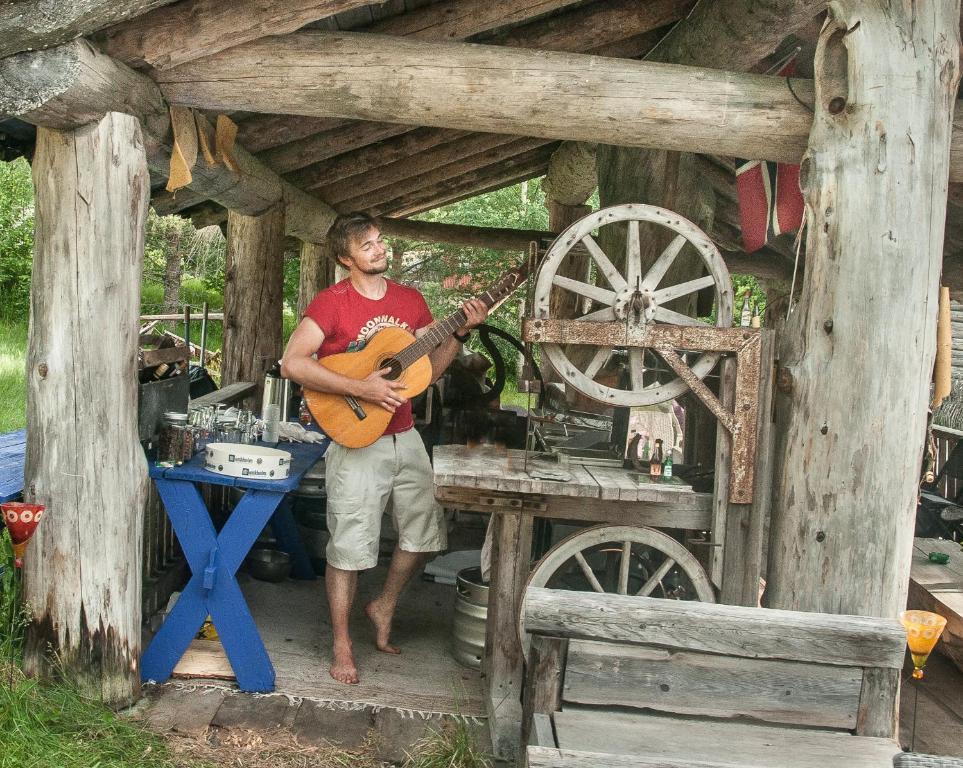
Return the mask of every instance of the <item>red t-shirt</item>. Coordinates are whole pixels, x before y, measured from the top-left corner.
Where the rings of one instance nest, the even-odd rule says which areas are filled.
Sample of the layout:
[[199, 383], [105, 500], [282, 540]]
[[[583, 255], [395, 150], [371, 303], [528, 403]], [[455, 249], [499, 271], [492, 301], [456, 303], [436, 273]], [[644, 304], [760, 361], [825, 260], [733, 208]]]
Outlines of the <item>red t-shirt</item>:
[[[305, 311], [305, 316], [313, 320], [325, 335], [317, 354], [319, 358], [334, 354], [360, 350], [376, 332], [387, 326], [398, 326], [412, 333], [434, 322], [431, 312], [419, 291], [386, 279], [387, 291], [381, 299], [372, 300], [359, 293], [347, 278], [317, 294]], [[402, 433], [413, 426], [411, 403], [407, 402], [396, 410], [384, 434]]]

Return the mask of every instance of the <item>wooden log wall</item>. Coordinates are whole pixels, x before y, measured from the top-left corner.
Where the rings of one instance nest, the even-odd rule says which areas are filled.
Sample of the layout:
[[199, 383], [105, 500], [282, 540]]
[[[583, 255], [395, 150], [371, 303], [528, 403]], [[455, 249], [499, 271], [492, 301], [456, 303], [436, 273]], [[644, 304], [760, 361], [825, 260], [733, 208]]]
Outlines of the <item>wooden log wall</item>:
[[816, 54], [817, 109], [802, 176], [807, 212], [807, 262], [801, 297], [781, 336], [779, 404], [767, 598], [771, 607], [892, 617], [905, 606], [918, 482], [935, 345], [937, 297], [941, 263], [952, 120], [959, 75], [959, 0], [937, 0], [923, 4], [880, 4], [858, 0], [833, 0]]
[[111, 112], [96, 123], [73, 130], [39, 129], [33, 167], [36, 224], [27, 364], [27, 449], [24, 498], [45, 504], [48, 510], [26, 558], [25, 597], [30, 613], [24, 662], [27, 674], [44, 675], [61, 671], [86, 694], [116, 706], [132, 702], [139, 696], [139, 664], [141, 645], [141, 556], [142, 516], [147, 490], [147, 467], [138, 438], [137, 358], [141, 276], [149, 181], [140, 124], [134, 117]]

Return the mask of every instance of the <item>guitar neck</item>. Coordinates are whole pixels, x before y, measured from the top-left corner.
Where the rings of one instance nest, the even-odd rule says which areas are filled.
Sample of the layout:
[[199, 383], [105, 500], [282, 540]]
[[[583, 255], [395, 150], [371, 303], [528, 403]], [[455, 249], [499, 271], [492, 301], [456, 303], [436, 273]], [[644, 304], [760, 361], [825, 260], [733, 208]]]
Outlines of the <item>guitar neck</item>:
[[[433, 350], [467, 321], [467, 317], [464, 310], [460, 309], [432, 326], [418, 339], [400, 352], [396, 357], [403, 369], [409, 366], [419, 359]], [[478, 297], [490, 309], [495, 303], [495, 299], [490, 292], [485, 292]]]

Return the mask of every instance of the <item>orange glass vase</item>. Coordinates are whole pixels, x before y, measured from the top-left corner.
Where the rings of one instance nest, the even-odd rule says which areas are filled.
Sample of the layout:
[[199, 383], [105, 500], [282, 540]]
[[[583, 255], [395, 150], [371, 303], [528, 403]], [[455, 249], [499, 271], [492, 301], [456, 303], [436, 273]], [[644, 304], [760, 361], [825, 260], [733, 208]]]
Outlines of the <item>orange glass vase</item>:
[[946, 618], [928, 611], [914, 610], [908, 610], [900, 613], [899, 618], [906, 633], [908, 645], [914, 666], [913, 679], [923, 679], [923, 670], [928, 658], [944, 629], [947, 622]]

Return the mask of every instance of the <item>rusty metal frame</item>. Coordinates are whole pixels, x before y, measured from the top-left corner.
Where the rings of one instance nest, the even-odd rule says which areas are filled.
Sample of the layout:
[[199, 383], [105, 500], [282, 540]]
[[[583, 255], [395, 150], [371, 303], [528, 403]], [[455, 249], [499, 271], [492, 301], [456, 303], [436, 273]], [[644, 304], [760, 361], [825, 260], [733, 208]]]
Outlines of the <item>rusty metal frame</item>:
[[[544, 343], [647, 348], [656, 351], [713, 414], [729, 434], [732, 448], [731, 470], [729, 480], [729, 499], [731, 503], [752, 504], [755, 481], [755, 460], [758, 426], [761, 338], [761, 330], [752, 328], [719, 328], [710, 326], [638, 325], [616, 322], [591, 322], [526, 318], [523, 323], [523, 340]], [[734, 355], [736, 362], [736, 376], [732, 411], [728, 410], [678, 354], [679, 350], [695, 352], [714, 352]]]

